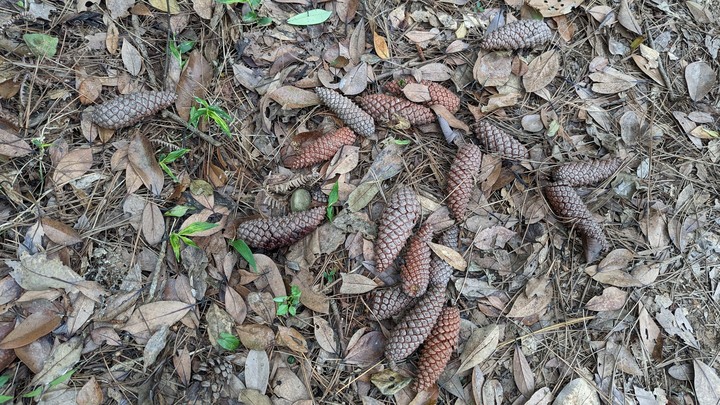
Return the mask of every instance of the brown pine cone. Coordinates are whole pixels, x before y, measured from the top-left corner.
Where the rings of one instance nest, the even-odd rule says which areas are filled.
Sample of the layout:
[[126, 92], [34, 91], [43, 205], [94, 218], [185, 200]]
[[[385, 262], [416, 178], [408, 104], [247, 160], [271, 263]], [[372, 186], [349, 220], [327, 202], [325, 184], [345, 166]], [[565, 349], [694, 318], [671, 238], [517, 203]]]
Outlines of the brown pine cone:
[[[446, 288], [454, 269], [449, 264], [439, 257], [435, 256], [432, 260], [430, 266], [430, 279], [429, 284], [436, 287], [442, 288]], [[453, 226], [447, 229], [441, 236], [440, 243], [445, 246], [457, 250], [458, 248], [459, 229], [458, 226]]]
[[415, 306], [410, 309], [396, 326], [391, 335], [387, 343], [385, 351], [386, 358], [392, 362], [395, 362], [403, 360], [413, 353], [427, 338], [436, 322], [438, 316], [443, 308], [445, 300], [445, 288], [441, 288], [431, 287], [422, 298], [418, 300]]
[[471, 143], [466, 143], [458, 149], [447, 177], [448, 207], [457, 221], [463, 221], [474, 185], [474, 178], [479, 172], [482, 159], [482, 153], [479, 147]]
[[[452, 113], [458, 112], [460, 105], [460, 99], [457, 95], [447, 88], [437, 83], [426, 80], [421, 80], [420, 84], [427, 86], [430, 96], [429, 105], [442, 105], [449, 111]], [[407, 77], [389, 82], [385, 85], [385, 91], [398, 95], [402, 94], [402, 89], [406, 84], [417, 83], [414, 77], [408, 75]]]
[[565, 164], [556, 168], [553, 173], [553, 177], [556, 182], [572, 186], [587, 186], [601, 181], [614, 174], [621, 164], [621, 160], [616, 157], [611, 159], [594, 160], [583, 162], [573, 162]]
[[240, 224], [237, 230], [236, 238], [244, 241], [251, 247], [260, 248], [269, 250], [284, 246], [288, 246], [298, 241], [316, 229], [324, 220], [326, 211], [326, 207], [318, 207], [306, 211], [290, 214], [285, 216], [267, 219], [250, 220]]
[[574, 189], [567, 185], [554, 183], [549, 185], [544, 188], [545, 195], [555, 214], [566, 223], [573, 224], [582, 237], [583, 241], [586, 259], [587, 263], [592, 263], [597, 259], [601, 252], [609, 246], [602, 228], [600, 224], [595, 221], [592, 215]]
[[370, 137], [374, 136], [375, 132], [375, 126], [373, 118], [364, 111], [348, 98], [332, 90], [323, 87], [319, 87], [314, 90], [323, 103], [339, 117], [349, 127], [361, 136]]
[[476, 121], [475, 128], [475, 135], [482, 143], [488, 152], [500, 154], [501, 157], [512, 160], [525, 160], [529, 158], [529, 153], [525, 146], [512, 136], [508, 134], [504, 131], [489, 123], [484, 121]]
[[342, 127], [336, 131], [322, 136], [303, 146], [301, 152], [296, 155], [290, 156], [284, 160], [284, 164], [289, 168], [296, 169], [307, 167], [331, 159], [342, 146], [354, 144], [356, 137], [355, 133], [349, 127]]
[[408, 248], [405, 254], [405, 262], [401, 269], [402, 288], [405, 293], [412, 297], [418, 297], [425, 293], [429, 282], [430, 272], [431, 249], [428, 244], [432, 239], [434, 231], [433, 224], [425, 223], [410, 240]]
[[399, 286], [395, 286], [395, 287], [374, 291], [370, 305], [370, 309], [378, 320], [388, 319], [396, 315], [415, 303], [415, 298], [409, 296], [403, 292]]
[[163, 92], [153, 91], [151, 92], [141, 92], [119, 96], [105, 103], [96, 106], [90, 117], [92, 121], [100, 127], [112, 129], [117, 129], [132, 125], [146, 117], [153, 115], [157, 112], [171, 105], [176, 99], [176, 94], [172, 92]]
[[490, 33], [484, 38], [480, 45], [481, 48], [487, 50], [514, 50], [539, 47], [550, 41], [553, 35], [549, 27], [541, 20], [520, 20], [505, 25]]
[[413, 190], [408, 187], [401, 187], [391, 196], [379, 222], [378, 231], [378, 236], [375, 245], [375, 258], [376, 264], [374, 269], [378, 272], [383, 272], [390, 266], [401, 250], [410, 236], [415, 225], [421, 213], [421, 206]]
[[396, 97], [383, 94], [373, 94], [359, 97], [358, 101], [361, 107], [370, 115], [380, 122], [389, 122], [395, 119], [395, 115], [405, 118], [412, 125], [424, 125], [432, 122], [436, 119], [433, 111], [426, 107], [401, 98]]
[[418, 372], [414, 386], [416, 392], [424, 391], [434, 385], [441, 374], [444, 370], [454, 351], [457, 343], [460, 329], [460, 313], [457, 307], [445, 307], [440, 314], [435, 325], [421, 350], [418, 365]]

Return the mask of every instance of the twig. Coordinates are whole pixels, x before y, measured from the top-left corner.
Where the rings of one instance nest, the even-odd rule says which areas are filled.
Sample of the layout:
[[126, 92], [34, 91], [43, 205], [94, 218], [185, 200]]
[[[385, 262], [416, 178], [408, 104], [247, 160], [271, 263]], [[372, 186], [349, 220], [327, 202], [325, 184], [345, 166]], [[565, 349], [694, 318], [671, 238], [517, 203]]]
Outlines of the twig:
[[[663, 62], [661, 58], [658, 58], [658, 69], [665, 84], [669, 92], [669, 96], [671, 101], [675, 101], [679, 99], [677, 95], [674, 91], [672, 83], [666, 70]], [[647, 37], [649, 43], [651, 48], [655, 49], [654, 41], [649, 29], [649, 24], [645, 20], [644, 26]]]
[[169, 111], [165, 110], [162, 113], [163, 118], [170, 119], [183, 126], [191, 132], [202, 139], [214, 146], [219, 147], [221, 143], [194, 127], [177, 115]]

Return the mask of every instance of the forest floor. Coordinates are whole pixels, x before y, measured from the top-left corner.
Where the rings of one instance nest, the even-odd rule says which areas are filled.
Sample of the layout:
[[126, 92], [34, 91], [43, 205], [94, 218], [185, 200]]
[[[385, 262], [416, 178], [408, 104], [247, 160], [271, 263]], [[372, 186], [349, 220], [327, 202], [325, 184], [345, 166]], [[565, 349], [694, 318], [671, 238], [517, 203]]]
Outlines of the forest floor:
[[[568, 0], [445, 1], [171, 0], [89, 0], [82, 3], [3, 1], [0, 18], [0, 403], [131, 403], [374, 404], [387, 403], [520, 404], [579, 403], [717, 405], [720, 401], [720, 168], [719, 13], [711, 1], [624, 0], [607, 2]], [[478, 170], [456, 251], [435, 243], [432, 249], [455, 267], [445, 295], [462, 316], [458, 344], [436, 386], [418, 395], [408, 383], [417, 373], [417, 352], [390, 371], [383, 351], [395, 320], [378, 321], [369, 307], [372, 291], [398, 282], [397, 266], [377, 275], [373, 246], [386, 201], [401, 186], [411, 187], [422, 206], [422, 219], [449, 226], [447, 178], [459, 142], [478, 142], [471, 128], [476, 119], [492, 123], [523, 143], [531, 158], [515, 165], [487, 152]], [[376, 123], [376, 132], [341, 148], [331, 160], [309, 169], [287, 169], [287, 153], [312, 132], [328, 132], [343, 124], [314, 94], [315, 87], [329, 87], [349, 97], [384, 92], [388, 82], [409, 76], [442, 84], [461, 98], [458, 113], [439, 112], [449, 124]], [[542, 191], [553, 169], [564, 163], [611, 157], [622, 158], [622, 166], [604, 181], [576, 189], [607, 237], [609, 246], [596, 261], [587, 264], [579, 231], [554, 213]], [[317, 205], [329, 204], [329, 220], [297, 243], [271, 250], [249, 248], [235, 238], [238, 224], [250, 219], [286, 215], [296, 189], [307, 189]], [[114, 132], [91, 123], [92, 109], [121, 95], [152, 90], [176, 91], [179, 97], [168, 109]], [[488, 52], [479, 47], [487, 32], [517, 19], [543, 19], [553, 32], [551, 41], [533, 49]], [[423, 99], [426, 89], [420, 84], [404, 95]]]

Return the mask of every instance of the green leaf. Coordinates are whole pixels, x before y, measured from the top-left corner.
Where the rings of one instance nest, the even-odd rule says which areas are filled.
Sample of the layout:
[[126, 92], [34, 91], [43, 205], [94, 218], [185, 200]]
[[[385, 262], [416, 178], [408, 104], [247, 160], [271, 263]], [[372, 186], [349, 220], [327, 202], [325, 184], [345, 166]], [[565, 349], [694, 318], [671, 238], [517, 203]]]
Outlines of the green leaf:
[[36, 397], [42, 393], [42, 386], [41, 386], [27, 393], [22, 395], [22, 397], [29, 398], [31, 398]]
[[296, 285], [292, 285], [291, 288], [291, 297], [295, 299], [297, 303], [297, 301], [301, 295], [301, 291], [299, 287]]
[[295, 316], [296, 315], [297, 307], [293, 306], [292, 305], [289, 309], [289, 313], [291, 316]]
[[35, 33], [23, 34], [23, 39], [32, 53], [37, 56], [42, 57], [52, 57], [56, 55], [58, 42], [58, 38], [43, 34]]
[[181, 54], [189, 52], [194, 47], [195, 43], [194, 41], [186, 40], [188, 41], [183, 41], [177, 48]]
[[276, 314], [276, 315], [281, 316], [287, 315], [289, 310], [289, 308], [288, 304], [280, 304], [278, 308]]
[[186, 148], [181, 148], [183, 149], [176, 150], [169, 153], [164, 157], [160, 160], [165, 163], [169, 163], [173, 162], [184, 155], [190, 151], [190, 149]]
[[63, 383], [70, 379], [70, 378], [74, 373], [77, 370], [70, 370], [68, 371], [62, 375], [56, 378], [49, 383], [49, 387], [51, 388]]
[[191, 239], [185, 236], [179, 235], [178, 235], [180, 239], [181, 240], [187, 245], [192, 247], [199, 248], [197, 244]]
[[250, 11], [242, 15], [242, 20], [249, 23], [256, 22], [258, 19], [258, 17], [257, 13], [253, 11]]
[[221, 332], [218, 341], [219, 345], [226, 350], [230, 351], [234, 351], [238, 348], [240, 344], [240, 340], [232, 334], [225, 332]]
[[339, 183], [337, 180], [334, 184], [328, 197], [328, 206], [331, 206], [335, 204], [339, 199]]
[[288, 298], [288, 296], [282, 296], [278, 297], [274, 297], [273, 300], [274, 302], [281, 303], [285, 302]]
[[0, 404], [2, 404], [9, 401], [13, 399], [13, 397], [12, 396], [0, 395]]
[[169, 239], [172, 248], [176, 258], [176, 261], [180, 262], [180, 237], [176, 232], [175, 234], [174, 232], [170, 234]]
[[394, 142], [395, 144], [403, 146], [406, 145], [410, 144], [411, 141], [409, 140], [401, 140], [398, 139], [394, 140]]
[[322, 9], [313, 9], [306, 12], [301, 13], [289, 18], [287, 21], [288, 24], [300, 26], [305, 26], [309, 25], [320, 24], [326, 21], [330, 16], [333, 12]]
[[165, 216], [174, 217], [181, 217], [185, 215], [192, 207], [188, 206], [180, 205], [174, 207], [168, 211], [164, 214]]
[[2, 375], [1, 377], [0, 375], [0, 387], [4, 386], [10, 379], [10, 376], [6, 375]]
[[200, 222], [196, 222], [189, 225], [183, 229], [178, 232], [179, 235], [186, 236], [201, 232], [217, 227], [219, 225], [216, 223]]
[[271, 18], [269, 17], [262, 17], [255, 23], [259, 26], [269, 26], [273, 22]]
[[254, 272], [257, 272], [257, 265], [252, 252], [248, 245], [242, 240], [233, 240], [230, 244], [249, 264], [252, 268]]
[[245, 3], [249, 4], [249, 1], [247, 0], [216, 0], [217, 3], [221, 4], [225, 4], [230, 5], [240, 3], [245, 4]]

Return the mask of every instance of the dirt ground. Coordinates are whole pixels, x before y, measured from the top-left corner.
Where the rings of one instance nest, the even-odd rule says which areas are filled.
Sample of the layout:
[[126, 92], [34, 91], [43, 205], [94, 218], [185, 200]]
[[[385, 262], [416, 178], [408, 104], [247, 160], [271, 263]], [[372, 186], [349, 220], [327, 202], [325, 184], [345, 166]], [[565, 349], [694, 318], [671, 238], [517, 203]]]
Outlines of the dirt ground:
[[[399, 404], [720, 404], [720, 175], [719, 11], [713, 1], [610, 1], [547, 0], [517, 1], [332, 1], [92, 0], [77, 2], [21, 1], [0, 8], [0, 403], [40, 403]], [[412, 385], [421, 361], [418, 352], [393, 365], [383, 355], [400, 319], [378, 320], [370, 303], [374, 292], [399, 282], [402, 260], [383, 273], [376, 272], [376, 240], [386, 204], [401, 186], [411, 187], [421, 205], [421, 220], [443, 228], [457, 223], [461, 231], [457, 250], [434, 239], [433, 254], [454, 267], [444, 303], [461, 311], [459, 339], [436, 385], [418, 394]], [[430, 100], [429, 82], [441, 84], [461, 99], [458, 112], [433, 106], [431, 123], [415, 125], [396, 115], [350, 145], [337, 146], [322, 163], [291, 170], [291, 157], [319, 135], [345, 125], [338, 112], [321, 103], [313, 89], [326, 86], [352, 99], [388, 91], [388, 83], [406, 83], [411, 78], [430, 81], [406, 86], [400, 96], [421, 104]], [[588, 264], [582, 224], [553, 210], [545, 192], [555, 169], [570, 162], [621, 158], [621, 167], [592, 183], [574, 188], [607, 239], [607, 248]], [[281, 217], [308, 206], [328, 207], [322, 225], [299, 241], [265, 249], [239, 237], [238, 227], [250, 220]], [[448, 177], [458, 146], [477, 143], [485, 154], [474, 166], [466, 217], [458, 222], [448, 210]], [[553, 36], [541, 45], [508, 50], [483, 50], [487, 36], [516, 20], [543, 20]], [[530, 151], [524, 160], [505, 159], [474, 136], [475, 121], [491, 122]], [[114, 130], [92, 123], [99, 112], [136, 114], [144, 118]], [[163, 90], [177, 94], [168, 103], [155, 96], [109, 108], [101, 106], [122, 95]]]

